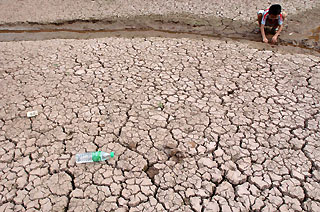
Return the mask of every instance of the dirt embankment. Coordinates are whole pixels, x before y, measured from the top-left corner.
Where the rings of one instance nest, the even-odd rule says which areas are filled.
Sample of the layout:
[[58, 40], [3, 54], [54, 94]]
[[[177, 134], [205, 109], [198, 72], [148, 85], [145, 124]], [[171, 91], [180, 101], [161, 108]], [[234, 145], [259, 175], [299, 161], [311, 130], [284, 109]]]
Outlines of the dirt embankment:
[[[41, 23], [33, 22], [22, 22], [11, 24], [4, 24], [0, 25], [0, 41], [36, 40], [57, 39], [88, 39], [92, 38], [120, 36], [131, 37], [141, 36], [145, 37], [154, 36], [177, 37], [212, 37], [220, 39], [233, 39], [243, 41], [250, 41], [261, 42], [261, 36], [256, 22], [236, 21], [232, 19], [223, 18], [219, 18], [215, 16], [201, 17], [191, 14], [183, 13], [185, 14], [157, 15], [134, 16], [127, 18], [112, 17], [100, 20], [99, 19], [77, 20], [62, 20], [58, 22]], [[282, 46], [293, 46], [314, 51], [320, 52], [319, 33], [320, 35], [320, 18], [318, 14], [319, 8], [314, 8], [292, 16], [289, 15], [286, 21], [284, 30], [281, 34], [278, 44]], [[270, 32], [268, 37], [271, 38]]]

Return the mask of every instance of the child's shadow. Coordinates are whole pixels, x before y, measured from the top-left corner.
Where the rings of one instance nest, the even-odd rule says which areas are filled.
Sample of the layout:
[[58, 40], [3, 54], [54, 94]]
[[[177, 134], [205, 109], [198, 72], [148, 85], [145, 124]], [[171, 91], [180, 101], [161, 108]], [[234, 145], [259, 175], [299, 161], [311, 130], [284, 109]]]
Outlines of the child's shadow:
[[[276, 33], [276, 31], [271, 28], [273, 27], [265, 27], [265, 34], [269, 42], [269, 44], [274, 45], [279, 45], [279, 41], [280, 41], [278, 37], [278, 42], [276, 43], [271, 43], [271, 41], [273, 37]], [[262, 42], [261, 33], [260, 29], [261, 28], [257, 27], [252, 31], [252, 37], [251, 37], [253, 41]]]
[[[265, 34], [268, 35], [272, 35], [276, 34], [276, 31], [274, 30], [270, 27], [265, 27]], [[260, 28], [256, 27], [252, 32], [255, 34], [261, 35], [261, 33]]]

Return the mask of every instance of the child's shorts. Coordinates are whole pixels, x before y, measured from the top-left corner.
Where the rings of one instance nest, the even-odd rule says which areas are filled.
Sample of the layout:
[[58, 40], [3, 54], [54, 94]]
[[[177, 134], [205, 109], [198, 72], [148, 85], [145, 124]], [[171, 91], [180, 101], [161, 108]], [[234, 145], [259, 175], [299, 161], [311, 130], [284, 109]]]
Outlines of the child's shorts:
[[[276, 25], [277, 21], [276, 23], [269, 21], [271, 20], [267, 18], [265, 26], [272, 26]], [[258, 15], [261, 14], [263, 15], [264, 14], [264, 10], [259, 10], [257, 13]]]

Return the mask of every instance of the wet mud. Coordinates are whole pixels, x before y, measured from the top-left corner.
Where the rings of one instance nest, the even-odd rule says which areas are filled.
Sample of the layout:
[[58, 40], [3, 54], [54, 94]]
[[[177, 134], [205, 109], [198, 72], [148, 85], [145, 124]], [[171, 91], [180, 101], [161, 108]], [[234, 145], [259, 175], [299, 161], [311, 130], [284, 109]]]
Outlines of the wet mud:
[[310, 38], [308, 39], [312, 39], [316, 41], [317, 42], [319, 42], [320, 29], [320, 25], [319, 27], [313, 30], [312, 31], [312, 35], [308, 37]]
[[[317, 15], [318, 8], [314, 8], [306, 13], [300, 14], [290, 17], [290, 13], [285, 24], [284, 30], [278, 40], [277, 45], [266, 45], [261, 43], [261, 37], [257, 22], [236, 21], [231, 19], [220, 19], [214, 16], [205, 18], [190, 14], [175, 14], [163, 16], [157, 15], [139, 16], [127, 18], [121, 18], [113, 17], [103, 20], [63, 20], [53, 23], [39, 23], [31, 22], [0, 25], [0, 42], [17, 41], [28, 41], [58, 39], [89, 39], [107, 37], [172, 37], [179, 38], [184, 37], [198, 39], [208, 38], [215, 39], [236, 40], [242, 42], [249, 42], [257, 48], [282, 50], [286, 51], [291, 48], [290, 52], [299, 53], [320, 53], [319, 35], [320, 21], [318, 14]], [[270, 41], [273, 35], [267, 29], [267, 36]], [[293, 49], [290, 47], [298, 47], [298, 49]]]

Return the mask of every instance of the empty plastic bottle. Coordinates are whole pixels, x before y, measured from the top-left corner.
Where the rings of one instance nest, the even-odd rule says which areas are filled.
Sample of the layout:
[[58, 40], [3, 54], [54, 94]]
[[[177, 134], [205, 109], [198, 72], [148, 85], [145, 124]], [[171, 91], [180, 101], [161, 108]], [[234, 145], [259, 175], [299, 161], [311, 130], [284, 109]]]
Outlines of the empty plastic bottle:
[[114, 156], [114, 152], [110, 152], [110, 154], [102, 151], [98, 151], [96, 152], [90, 152], [86, 153], [76, 154], [76, 163], [82, 163], [95, 162], [104, 161], [110, 158], [113, 158]]

